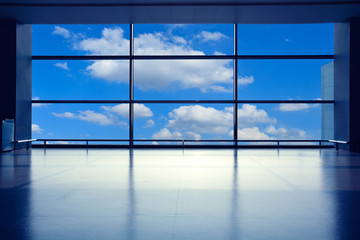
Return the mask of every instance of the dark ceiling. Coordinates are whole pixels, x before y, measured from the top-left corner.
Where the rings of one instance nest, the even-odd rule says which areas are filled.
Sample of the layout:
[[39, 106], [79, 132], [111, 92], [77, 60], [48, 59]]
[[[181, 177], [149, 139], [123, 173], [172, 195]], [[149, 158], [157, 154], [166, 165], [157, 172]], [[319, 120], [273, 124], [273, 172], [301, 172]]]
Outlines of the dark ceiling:
[[156, 0], [134, 0], [130, 1], [112, 0], [26, 0], [0, 0], [0, 17], [3, 19], [15, 19], [22, 23], [37, 24], [59, 24], [134, 23], [307, 23], [340, 22], [345, 21], [350, 18], [360, 17], [360, 0], [312, 0], [244, 0], [232, 1], [210, 0], [176, 0], [172, 1]]

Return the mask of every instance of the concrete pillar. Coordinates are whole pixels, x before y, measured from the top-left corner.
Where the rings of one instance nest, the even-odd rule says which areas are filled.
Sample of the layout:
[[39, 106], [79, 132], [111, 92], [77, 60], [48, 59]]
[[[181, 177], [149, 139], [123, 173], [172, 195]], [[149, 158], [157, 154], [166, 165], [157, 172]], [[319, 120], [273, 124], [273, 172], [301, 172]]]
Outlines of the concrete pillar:
[[[32, 81], [31, 77], [32, 67], [31, 57], [32, 53], [31, 46], [31, 25], [27, 25], [19, 23], [14, 20], [0, 20], [0, 28], [2, 32], [2, 36], [0, 39], [0, 47], [1, 51], [0, 66], [1, 77], [0, 78], [0, 120], [6, 119], [6, 118], [15, 120], [15, 139], [18, 140], [31, 138], [31, 109]], [[23, 148], [27, 146], [24, 144], [18, 144], [17, 148]]]
[[337, 140], [349, 141], [355, 143], [350, 145], [340, 144], [340, 148], [355, 151], [359, 151], [359, 144], [355, 144], [360, 141], [360, 19], [350, 19], [349, 21], [335, 24], [335, 38], [334, 53], [335, 55], [334, 64], [334, 138]]

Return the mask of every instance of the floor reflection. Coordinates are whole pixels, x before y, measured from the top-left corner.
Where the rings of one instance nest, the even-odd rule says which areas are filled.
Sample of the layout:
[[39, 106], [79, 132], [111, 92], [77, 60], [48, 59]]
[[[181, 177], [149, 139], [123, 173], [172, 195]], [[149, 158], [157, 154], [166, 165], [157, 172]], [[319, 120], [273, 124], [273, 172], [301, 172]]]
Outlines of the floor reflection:
[[336, 154], [325, 153], [322, 157], [323, 164], [322, 169], [323, 174], [324, 188], [331, 191], [326, 191], [322, 193], [323, 202], [327, 202], [331, 208], [333, 215], [329, 216], [331, 222], [335, 231], [336, 239], [360, 239], [360, 229], [358, 225], [360, 221], [360, 172], [360, 155], [357, 153], [352, 153], [345, 151], [337, 151]]
[[238, 239], [240, 238], [239, 231], [239, 223], [240, 225], [238, 214], [242, 214], [239, 212], [238, 195], [238, 174], [237, 170], [238, 164], [238, 151], [234, 149], [234, 162], [233, 171], [232, 192], [232, 198], [231, 196], [232, 202], [230, 203], [231, 209], [230, 224], [232, 228], [231, 230], [229, 239]]
[[17, 154], [9, 153], [4, 153], [0, 155], [0, 222], [1, 226], [0, 231], [0, 239], [31, 239], [31, 200], [32, 202], [31, 193], [31, 188], [28, 187], [31, 181], [31, 155], [21, 151]]
[[342, 151], [322, 150], [321, 154], [316, 150], [206, 150], [60, 150], [48, 149], [45, 154], [40, 150], [23, 151], [0, 154], [0, 239], [126, 239], [130, 240], [145, 239], [311, 239], [337, 240], [359, 239], [360, 233], [358, 227], [360, 207], [360, 155]]
[[135, 220], [136, 212], [136, 198], [135, 193], [134, 172], [134, 156], [133, 149], [129, 149], [129, 161], [128, 182], [128, 211], [127, 215], [128, 217], [128, 221], [126, 222], [125, 233], [126, 239], [132, 240], [136, 239], [136, 224]]

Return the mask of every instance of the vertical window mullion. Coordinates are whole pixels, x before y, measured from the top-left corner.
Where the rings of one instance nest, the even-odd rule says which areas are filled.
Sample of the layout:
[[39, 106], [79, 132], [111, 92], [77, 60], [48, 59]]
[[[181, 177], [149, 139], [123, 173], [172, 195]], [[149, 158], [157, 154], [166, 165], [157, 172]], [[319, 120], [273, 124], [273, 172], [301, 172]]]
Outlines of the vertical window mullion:
[[233, 36], [234, 42], [234, 77], [233, 75], [234, 81], [233, 80], [234, 86], [233, 85], [234, 98], [233, 96], [234, 100], [235, 101], [233, 107], [234, 108], [233, 113], [233, 122], [234, 136], [233, 136], [235, 148], [236, 147], [238, 146], [237, 139], [238, 141], [238, 102], [237, 104], [238, 96], [238, 62], [237, 58], [238, 50], [237, 31], [237, 24], [234, 24], [234, 38]]
[[134, 48], [133, 43], [134, 38], [133, 37], [133, 24], [130, 24], [130, 32], [129, 51], [129, 55], [130, 59], [129, 66], [129, 101], [130, 99], [129, 108], [129, 144], [131, 148], [133, 145], [133, 141], [134, 137], [133, 132], [134, 134], [134, 105], [132, 101], [134, 100], [134, 72], [133, 74], [134, 66], [133, 68], [134, 62], [133, 57], [134, 53], [133, 48]]

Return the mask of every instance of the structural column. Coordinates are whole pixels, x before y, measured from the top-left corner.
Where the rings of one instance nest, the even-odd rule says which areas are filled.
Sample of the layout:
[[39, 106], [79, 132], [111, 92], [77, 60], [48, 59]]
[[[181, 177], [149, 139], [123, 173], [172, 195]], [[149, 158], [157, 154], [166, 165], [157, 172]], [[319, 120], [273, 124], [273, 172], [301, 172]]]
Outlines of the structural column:
[[349, 21], [335, 24], [334, 49], [335, 58], [334, 59], [334, 138], [338, 140], [348, 141], [352, 144], [340, 144], [340, 148], [353, 151], [359, 151], [360, 135], [360, 19], [350, 19]]
[[[31, 103], [32, 85], [31, 81], [32, 63], [31, 57], [32, 53], [31, 46], [31, 25], [27, 25], [19, 23], [14, 20], [0, 20], [0, 27], [4, 36], [0, 40], [1, 57], [0, 60], [0, 70], [1, 74], [0, 81], [0, 120], [9, 119], [14, 119], [15, 123], [15, 139], [18, 140], [31, 138]], [[23, 148], [27, 145], [18, 144], [16, 148]], [[2, 136], [0, 135], [0, 141]]]

